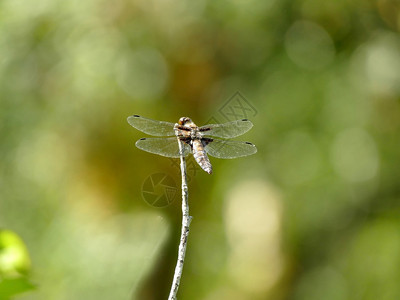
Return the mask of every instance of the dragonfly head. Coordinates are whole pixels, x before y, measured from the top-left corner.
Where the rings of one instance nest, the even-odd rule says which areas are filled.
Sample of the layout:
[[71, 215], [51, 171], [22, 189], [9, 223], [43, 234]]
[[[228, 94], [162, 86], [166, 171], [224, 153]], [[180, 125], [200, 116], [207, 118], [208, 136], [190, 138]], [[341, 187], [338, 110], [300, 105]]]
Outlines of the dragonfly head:
[[186, 117], [181, 117], [179, 120], [178, 124], [181, 125], [188, 125], [193, 123], [193, 122], [190, 118]]

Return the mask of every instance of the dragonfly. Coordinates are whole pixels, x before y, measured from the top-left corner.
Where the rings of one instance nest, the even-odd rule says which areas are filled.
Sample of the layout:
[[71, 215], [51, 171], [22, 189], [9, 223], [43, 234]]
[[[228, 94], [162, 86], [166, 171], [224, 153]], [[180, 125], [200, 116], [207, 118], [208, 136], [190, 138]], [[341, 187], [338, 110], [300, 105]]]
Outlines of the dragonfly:
[[[146, 134], [153, 136], [157, 136], [157, 138], [141, 138], [135, 143], [136, 147], [147, 152], [171, 158], [179, 158], [181, 155], [185, 157], [192, 153], [195, 160], [203, 170], [209, 174], [212, 174], [212, 166], [208, 156], [223, 159], [231, 159], [251, 155], [256, 153], [257, 149], [255, 145], [249, 142], [228, 140], [244, 134], [254, 126], [251, 121], [247, 119], [243, 119], [220, 124], [211, 124], [199, 127], [188, 117], [183, 117], [176, 123], [155, 120], [136, 115], [132, 115], [127, 118], [128, 123], [133, 127]], [[180, 152], [179, 143], [178, 139], [184, 144]]]

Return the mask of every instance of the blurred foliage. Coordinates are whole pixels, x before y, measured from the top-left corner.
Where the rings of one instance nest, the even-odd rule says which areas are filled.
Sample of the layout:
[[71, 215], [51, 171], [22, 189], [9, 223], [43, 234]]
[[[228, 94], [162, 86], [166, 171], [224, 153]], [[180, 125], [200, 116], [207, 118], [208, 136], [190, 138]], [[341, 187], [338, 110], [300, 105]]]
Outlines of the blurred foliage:
[[15, 233], [7, 230], [0, 230], [0, 299], [8, 299], [17, 294], [31, 290], [35, 287], [33, 284], [29, 282], [27, 276], [30, 269], [30, 260], [29, 255], [23, 242]]
[[16, 295], [17, 295], [24, 292], [30, 291], [36, 287], [31, 283], [30, 283], [28, 279], [24, 277], [19, 277], [21, 278], [5, 279], [1, 280], [0, 283], [0, 298], [4, 300], [10, 299]]
[[[143, 136], [127, 124], [126, 117], [133, 114], [174, 122], [183, 116], [190, 116], [199, 126], [210, 120], [222, 122], [236, 118], [249, 117], [256, 126], [242, 138], [257, 144], [259, 152], [255, 156], [229, 161], [212, 159], [215, 174], [211, 176], [192, 167], [189, 191], [193, 222], [179, 299], [275, 299], [384, 300], [399, 299], [400, 221], [400, 167], [400, 6], [397, 0], [366, 0], [321, 2], [316, 0], [268, 1], [183, 1], [101, 0], [41, 1], [1, 0], [0, 8], [0, 226], [16, 232], [23, 238], [32, 260], [32, 271], [28, 277], [39, 286], [34, 292], [21, 294], [20, 299], [164, 299], [168, 293], [176, 260], [181, 218], [179, 193], [172, 205], [165, 208], [150, 207], [141, 197], [142, 185], [154, 172], [170, 174], [179, 188], [179, 170], [171, 160], [142, 152], [134, 147], [134, 141]], [[27, 260], [18, 267], [28, 268]]]
[[29, 271], [30, 267], [30, 260], [29, 255], [23, 242], [16, 234], [10, 231], [6, 230], [0, 230], [0, 275], [7, 277], [12, 276], [16, 274], [25, 274]]

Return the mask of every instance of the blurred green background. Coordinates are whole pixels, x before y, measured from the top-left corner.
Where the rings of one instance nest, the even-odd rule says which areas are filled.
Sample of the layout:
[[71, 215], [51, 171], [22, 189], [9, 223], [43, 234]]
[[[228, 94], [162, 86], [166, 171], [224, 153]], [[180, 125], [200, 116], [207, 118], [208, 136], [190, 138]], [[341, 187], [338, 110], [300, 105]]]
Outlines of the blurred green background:
[[190, 212], [193, 217], [179, 299], [206, 299], [381, 300], [400, 299], [400, 8], [398, 0], [355, 1], [291, 1], [131, 0], [40, 1], [0, 0], [0, 229], [12, 239], [0, 246], [0, 282], [25, 277], [36, 289], [22, 294], [17, 299], [167, 299], [176, 260], [181, 218], [179, 189], [172, 205], [162, 208], [152, 207], [142, 199], [142, 184], [154, 173], [169, 174], [179, 188], [179, 170], [171, 160], [141, 151], [134, 146], [135, 141], [145, 135], [127, 125], [126, 116], [137, 114], [154, 119], [176, 122], [181, 116], [189, 116], [200, 126], [211, 120], [221, 122], [246, 117], [253, 121], [255, 127], [241, 139], [257, 144], [258, 154], [249, 157], [226, 161], [211, 158], [215, 172], [211, 176], [198, 169], [191, 169], [189, 189]]

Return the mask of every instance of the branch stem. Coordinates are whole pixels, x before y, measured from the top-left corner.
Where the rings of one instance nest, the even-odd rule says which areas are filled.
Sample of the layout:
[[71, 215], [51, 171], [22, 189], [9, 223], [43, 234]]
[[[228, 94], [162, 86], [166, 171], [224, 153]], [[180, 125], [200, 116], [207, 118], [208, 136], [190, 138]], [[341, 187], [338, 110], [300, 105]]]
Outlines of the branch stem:
[[186, 167], [186, 163], [184, 155], [184, 146], [182, 141], [177, 137], [179, 145], [180, 155], [180, 164], [182, 179], [182, 224], [180, 241], [178, 253], [178, 257], [172, 284], [168, 300], [176, 300], [183, 269], [188, 237], [189, 232], [189, 228], [192, 218], [189, 214], [188, 193], [187, 178]]

